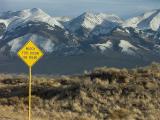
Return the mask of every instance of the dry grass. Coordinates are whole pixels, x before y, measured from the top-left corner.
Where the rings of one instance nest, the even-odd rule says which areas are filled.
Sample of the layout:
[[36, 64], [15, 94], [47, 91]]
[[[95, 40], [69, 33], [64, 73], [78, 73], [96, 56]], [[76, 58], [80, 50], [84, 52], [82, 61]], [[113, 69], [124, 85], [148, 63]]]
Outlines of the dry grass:
[[[93, 72], [78, 76], [63, 76], [58, 78], [41, 76], [34, 76], [33, 81], [32, 104], [32, 108], [33, 120], [160, 120], [159, 113], [160, 115], [160, 65], [156, 64], [153, 64], [147, 67], [129, 70], [125, 69], [107, 68], [96, 68]], [[0, 74], [0, 120], [27, 120], [28, 98], [28, 83], [27, 76], [23, 75], [14, 75]]]

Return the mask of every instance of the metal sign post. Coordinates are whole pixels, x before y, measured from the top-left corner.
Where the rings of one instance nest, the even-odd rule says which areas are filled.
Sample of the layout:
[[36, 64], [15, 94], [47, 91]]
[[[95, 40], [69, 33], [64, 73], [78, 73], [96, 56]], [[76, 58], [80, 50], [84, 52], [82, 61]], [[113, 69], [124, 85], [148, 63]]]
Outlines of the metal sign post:
[[24, 62], [29, 68], [29, 99], [28, 114], [28, 120], [31, 120], [31, 110], [32, 112], [31, 108], [31, 104], [32, 98], [31, 99], [32, 89], [32, 66], [44, 55], [42, 51], [37, 47], [35, 43], [33, 43], [30, 39], [18, 52], [17, 54]]

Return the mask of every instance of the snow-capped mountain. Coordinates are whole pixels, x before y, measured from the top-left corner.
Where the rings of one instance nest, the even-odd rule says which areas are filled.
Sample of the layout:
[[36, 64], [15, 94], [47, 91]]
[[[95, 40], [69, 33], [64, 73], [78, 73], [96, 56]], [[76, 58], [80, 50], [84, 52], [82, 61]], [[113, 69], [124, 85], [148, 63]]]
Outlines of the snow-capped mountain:
[[[96, 34], [100, 34], [101, 32], [103, 33], [107, 33], [117, 26], [123, 22], [118, 16], [112, 14], [96, 13], [98, 14], [90, 12], [86, 12], [81, 15], [77, 17], [66, 23], [66, 28], [70, 31], [75, 33], [81, 36], [86, 36], [86, 37], [88, 36], [90, 32], [95, 31], [92, 33]], [[99, 28], [103, 28], [102, 27], [104, 28], [100, 30]]]
[[147, 12], [139, 16], [131, 18], [131, 19], [126, 20], [126, 23], [125, 21], [124, 26], [129, 27], [134, 27], [134, 28], [136, 27], [140, 29], [150, 29], [154, 31], [157, 31], [160, 25], [160, 9], [156, 10], [155, 10]]
[[143, 14], [143, 15], [129, 19], [125, 21], [119, 17], [113, 14], [101, 13], [86, 12], [77, 17], [73, 18], [67, 17], [57, 17], [51, 16], [46, 13], [43, 10], [36, 8], [32, 9], [26, 9], [21, 11], [13, 12], [5, 12], [0, 15], [0, 42], [1, 52], [10, 53], [15, 54], [20, 48], [27, 40], [31, 39], [37, 43], [45, 52], [49, 54], [60, 55], [73, 55], [91, 53], [96, 54], [109, 55], [113, 55], [115, 54], [122, 58], [128, 55], [134, 57], [139, 57], [139, 58], [150, 55], [153, 56], [156, 54], [156, 56], [160, 56], [160, 44], [159, 40], [160, 36], [160, 22], [159, 18], [160, 10], [154, 10]]
[[26, 24], [26, 23], [30, 21], [34, 21], [34, 22], [36, 21], [48, 23], [50, 25], [54, 27], [55, 26], [63, 27], [56, 19], [50, 16], [40, 9], [36, 8], [32, 8], [34, 9], [28, 9], [16, 12], [10, 13], [11, 18], [10, 16], [9, 20], [10, 19], [13, 21], [9, 24], [8, 29], [9, 30], [13, 30], [19, 26], [22, 26]]
[[0, 24], [1, 24], [5, 25], [3, 21], [9, 21], [7, 26], [6, 24], [6, 26], [5, 33], [3, 29], [2, 28], [0, 32], [3, 30], [3, 35], [1, 35], [0, 45], [1, 49], [1, 51], [6, 52], [16, 53], [16, 51], [20, 49], [20, 48], [27, 40], [31, 39], [37, 43], [40, 47], [46, 51], [46, 53], [50, 53], [56, 51], [58, 54], [58, 51], [62, 51], [65, 53], [66, 50], [71, 51], [68, 49], [76, 50], [78, 45], [78, 38], [66, 31], [65, 30], [62, 24], [53, 17], [50, 16], [40, 9], [35, 8], [33, 9], [28, 9], [16, 12], [10, 12], [4, 13], [1, 15], [2, 23], [0, 20]]

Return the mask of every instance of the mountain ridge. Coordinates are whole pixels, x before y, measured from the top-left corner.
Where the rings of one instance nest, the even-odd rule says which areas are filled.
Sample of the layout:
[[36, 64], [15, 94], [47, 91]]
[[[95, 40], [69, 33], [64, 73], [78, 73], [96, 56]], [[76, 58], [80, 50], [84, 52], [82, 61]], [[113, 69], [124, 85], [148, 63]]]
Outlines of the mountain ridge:
[[[37, 43], [39, 47], [45, 50], [46, 54], [57, 55], [61, 55], [65, 56], [72, 55], [88, 54], [92, 53], [105, 55], [119, 53], [121, 58], [126, 57], [126, 55], [133, 57], [139, 57], [143, 59], [147, 58], [147, 56], [154, 56], [160, 57], [160, 41], [160, 35], [158, 27], [160, 23], [159, 22], [159, 9], [144, 13], [144, 14], [137, 17], [134, 17], [125, 21], [121, 18], [113, 14], [101, 13], [86, 12], [77, 17], [72, 18], [66, 17], [57, 17], [51, 16], [46, 13], [42, 10], [38, 8], [34, 8], [15, 12], [9, 12], [1, 14], [0, 18], [1, 28], [0, 42], [1, 52], [5, 52], [7, 54], [15, 54], [20, 48], [27, 40], [27, 39], [31, 39]], [[136, 24], [129, 24], [134, 22]], [[157, 29], [155, 32], [155, 28]]]
[[126, 26], [137, 27], [143, 29], [150, 29], [150, 28], [155, 31], [157, 31], [160, 25], [160, 9], [155, 9], [157, 10], [151, 10], [153, 11], [146, 12], [143, 14], [139, 16], [131, 18], [127, 20], [126, 21]]

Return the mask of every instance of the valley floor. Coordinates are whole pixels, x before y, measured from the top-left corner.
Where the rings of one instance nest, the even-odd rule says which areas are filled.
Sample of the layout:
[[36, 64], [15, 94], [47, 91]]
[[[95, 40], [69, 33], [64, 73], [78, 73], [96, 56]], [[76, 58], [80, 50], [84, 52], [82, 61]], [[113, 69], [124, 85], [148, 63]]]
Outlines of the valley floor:
[[[159, 120], [160, 108], [160, 64], [153, 64], [147, 67], [128, 70], [127, 69], [105, 68], [106, 67], [96, 69], [92, 72], [81, 75], [67, 76], [56, 77], [42, 76], [33, 76], [32, 93], [32, 119], [35, 120]], [[18, 75], [4, 74], [0, 74], [0, 120], [27, 120], [28, 108], [28, 77], [23, 74]]]

